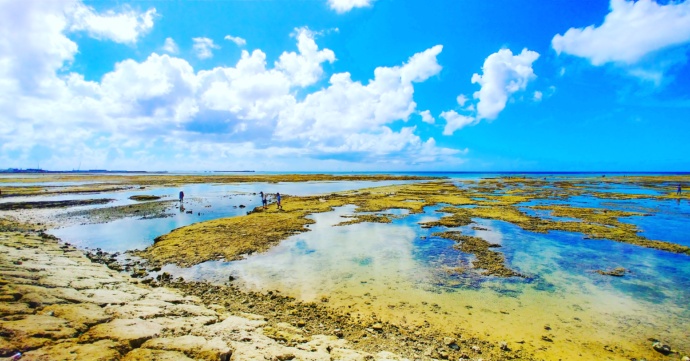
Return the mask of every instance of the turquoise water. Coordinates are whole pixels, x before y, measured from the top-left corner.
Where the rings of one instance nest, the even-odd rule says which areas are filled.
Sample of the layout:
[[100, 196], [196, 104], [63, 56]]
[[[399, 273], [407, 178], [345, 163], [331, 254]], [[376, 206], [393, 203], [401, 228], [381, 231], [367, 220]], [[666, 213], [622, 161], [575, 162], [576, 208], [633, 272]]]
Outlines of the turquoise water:
[[[231, 275], [235, 283], [252, 290], [277, 290], [303, 300], [316, 301], [327, 294], [332, 304], [376, 313], [389, 312], [390, 318], [399, 322], [411, 320], [416, 312], [431, 321], [428, 306], [433, 304], [448, 312], [447, 318], [461, 320], [469, 307], [486, 322], [479, 325], [467, 319], [473, 328], [501, 339], [514, 340], [533, 337], [538, 340], [545, 324], [557, 329], [556, 336], [587, 344], [600, 340], [620, 344], [634, 340], [644, 343], [650, 335], [684, 343], [690, 340], [684, 332], [690, 319], [690, 257], [606, 240], [586, 240], [581, 234], [565, 232], [532, 233], [506, 222], [476, 218], [473, 225], [456, 228], [466, 234], [475, 235], [502, 246], [494, 249], [505, 256], [507, 266], [527, 277], [498, 278], [486, 275], [471, 266], [474, 256], [453, 249], [454, 242], [431, 235], [446, 228], [422, 229], [418, 223], [437, 219], [443, 214], [436, 212], [440, 207], [426, 207], [425, 212], [396, 219], [390, 224], [365, 223], [339, 227], [333, 227], [355, 210], [351, 205], [330, 212], [312, 215], [315, 223], [309, 232], [293, 236], [266, 252], [233, 262], [211, 261], [189, 268], [166, 265], [162, 271], [191, 280], [203, 280], [224, 284]], [[596, 270], [608, 270], [622, 266], [631, 272], [619, 278], [597, 274]], [[410, 308], [398, 314], [388, 308], [401, 304], [410, 304]], [[447, 272], [458, 267], [466, 268], [464, 273]], [[573, 330], [574, 318], [583, 325]], [[588, 328], [605, 330], [604, 336]]]
[[193, 184], [175, 188], [166, 187], [108, 193], [73, 195], [63, 195], [40, 197], [16, 197], [5, 199], [9, 201], [86, 199], [97, 198], [112, 198], [116, 201], [103, 205], [69, 208], [70, 211], [126, 205], [139, 203], [128, 198], [134, 195], [154, 195], [162, 197], [161, 200], [177, 200], [180, 189], [185, 192], [184, 205], [184, 212], [179, 211], [179, 205], [175, 203], [169, 213], [170, 217], [149, 219], [125, 218], [106, 223], [76, 225], [49, 230], [51, 234], [82, 248], [99, 248], [108, 252], [121, 252], [134, 249], [143, 249], [153, 244], [154, 238], [180, 227], [203, 221], [242, 215], [261, 204], [259, 192], [270, 192], [269, 196], [271, 201], [275, 194], [302, 196], [322, 194], [403, 183], [399, 181], [361, 182], [314, 182], [292, 183], [271, 183], [211, 184]]

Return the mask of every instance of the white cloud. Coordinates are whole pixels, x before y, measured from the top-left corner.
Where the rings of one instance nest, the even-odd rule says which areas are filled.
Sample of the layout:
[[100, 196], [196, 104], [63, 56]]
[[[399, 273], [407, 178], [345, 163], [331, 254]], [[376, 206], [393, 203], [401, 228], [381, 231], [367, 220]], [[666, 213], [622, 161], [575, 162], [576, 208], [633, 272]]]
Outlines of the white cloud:
[[456, 100], [457, 102], [461, 107], [465, 105], [465, 104], [469, 99], [463, 94], [461, 94], [457, 96]]
[[540, 91], [535, 91], [533, 95], [533, 100], [537, 102], [541, 101], [543, 97], [543, 93]]
[[171, 38], [170, 37], [166, 38], [162, 49], [166, 52], [172, 54], [176, 54], [179, 52], [179, 48], [175, 41]]
[[420, 112], [419, 113], [422, 118], [422, 121], [429, 124], [433, 124], [435, 123], [435, 119], [434, 118], [429, 110], [425, 110]]
[[91, 36], [98, 39], [108, 39], [120, 43], [135, 43], [139, 37], [149, 32], [153, 27], [156, 14], [156, 9], [152, 8], [143, 13], [134, 10], [125, 5], [122, 10], [118, 12], [110, 10], [100, 14], [95, 12], [92, 8], [84, 5], [79, 2], [73, 2], [72, 13], [72, 22], [70, 30], [75, 31], [86, 31]]
[[[139, 63], [133, 60], [126, 60], [115, 65], [115, 70], [104, 75], [100, 85], [101, 94], [105, 103], [116, 103], [113, 114], [118, 116], [132, 118], [129, 122], [119, 126], [128, 126], [144, 121], [158, 122], [171, 121], [179, 122], [186, 120], [195, 115], [198, 110], [194, 100], [197, 81], [193, 68], [184, 60], [166, 55], [159, 55], [154, 53], [143, 62]], [[147, 119], [154, 116], [157, 120]]]
[[354, 8], [367, 7], [371, 6], [374, 0], [328, 0], [330, 8], [341, 14], [349, 11]]
[[559, 54], [564, 53], [588, 59], [593, 65], [598, 66], [607, 63], [618, 63], [630, 65], [640, 62], [647, 55], [661, 50], [690, 42], [690, 1], [680, 2], [671, 2], [665, 6], [650, 0], [629, 1], [625, 0], [611, 0], [609, 13], [601, 25], [597, 27], [591, 25], [584, 28], [570, 28], [564, 35], [557, 34], [552, 40], [552, 46]]
[[82, 168], [139, 169], [213, 169], [220, 165], [234, 164], [241, 169], [307, 170], [314, 167], [337, 169], [362, 169], [371, 163], [371, 169], [398, 169], [423, 163], [458, 164], [463, 150], [439, 147], [433, 139], [421, 139], [415, 127], [390, 127], [393, 122], [406, 121], [412, 113], [417, 113], [413, 85], [437, 74], [442, 69], [435, 59], [443, 47], [437, 46], [414, 55], [399, 67], [378, 67], [366, 85], [351, 79], [348, 73], [333, 74], [327, 87], [297, 98], [298, 88], [311, 85], [323, 77], [322, 63], [334, 61], [336, 56], [330, 49], [319, 49], [312, 33], [305, 29], [298, 29], [296, 36], [298, 52], [287, 52], [271, 67], [266, 64], [266, 54], [260, 50], [243, 53], [236, 65], [196, 71], [187, 60], [167, 54], [151, 54], [142, 61], [129, 59], [118, 62], [112, 71], [102, 75], [98, 81], [90, 81], [70, 67], [79, 46], [69, 38], [71, 19], [64, 2], [20, 1], [0, 3], [0, 60], [0, 164], [22, 167], [39, 160], [53, 169], [70, 169], [77, 166], [75, 159], [83, 159]]
[[230, 41], [234, 43], [238, 46], [241, 47], [245, 45], [246, 45], [246, 40], [240, 37], [236, 37], [231, 35], [227, 35], [223, 38], [226, 40]]
[[319, 50], [314, 38], [314, 33], [307, 28], [295, 28], [298, 45], [299, 54], [292, 52], [283, 52], [274, 66], [288, 75], [293, 83], [303, 87], [313, 84], [320, 78], [323, 73], [321, 63], [327, 61], [332, 64], [335, 60], [335, 54], [329, 49]]
[[301, 102], [281, 113], [276, 130], [276, 136], [284, 138], [296, 137], [320, 141], [337, 136], [344, 132], [357, 132], [384, 125], [397, 120], [407, 120], [415, 110], [416, 104], [413, 100], [414, 87], [413, 82], [423, 81], [442, 69], [436, 61], [436, 56], [441, 52], [442, 46], [438, 45], [414, 55], [403, 66], [375, 68], [374, 77], [366, 86], [352, 80], [349, 73], [338, 73], [331, 76], [329, 87], [310, 94]]
[[199, 59], [207, 59], [213, 56], [212, 50], [221, 48], [214, 43], [212, 39], [204, 37], [197, 37], [192, 39], [194, 43], [193, 48], [196, 54]]
[[502, 110], [504, 109], [509, 96], [514, 93], [525, 90], [528, 83], [536, 77], [532, 68], [532, 63], [539, 57], [538, 53], [524, 48], [520, 54], [515, 55], [508, 49], [502, 49], [497, 52], [492, 54], [487, 57], [482, 68], [484, 74], [480, 75], [475, 73], [472, 77], [471, 81], [480, 85], [481, 89], [474, 93], [474, 98], [478, 100], [477, 107], [477, 119], [495, 119]]
[[446, 120], [446, 125], [444, 128], [443, 135], [451, 136], [455, 131], [467, 126], [478, 124], [478, 120], [473, 117], [458, 114], [455, 110], [441, 112], [440, 116]]
[[294, 103], [294, 98], [290, 93], [291, 84], [288, 76], [275, 69], [266, 69], [266, 56], [260, 49], [250, 53], [243, 49], [241, 58], [234, 68], [218, 67], [208, 71], [202, 71], [198, 73], [199, 88], [197, 94], [198, 100], [206, 110], [229, 112], [232, 117], [243, 120], [259, 120], [274, 119], [282, 109]]

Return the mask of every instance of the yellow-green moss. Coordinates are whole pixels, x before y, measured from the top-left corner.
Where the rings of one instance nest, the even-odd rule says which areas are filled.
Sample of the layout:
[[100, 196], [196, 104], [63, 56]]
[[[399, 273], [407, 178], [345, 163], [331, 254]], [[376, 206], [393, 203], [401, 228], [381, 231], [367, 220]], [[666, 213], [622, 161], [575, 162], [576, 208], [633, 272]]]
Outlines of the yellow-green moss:
[[391, 223], [392, 219], [388, 215], [366, 214], [359, 214], [361, 215], [348, 216], [344, 216], [350, 220], [341, 222], [334, 226], [342, 226], [361, 223], [365, 222], [380, 223]]
[[459, 242], [453, 247], [463, 252], [475, 255], [476, 259], [473, 263], [474, 268], [484, 269], [484, 274], [502, 277], [522, 276], [517, 272], [513, 271], [505, 266], [505, 257], [500, 253], [492, 251], [491, 248], [497, 248], [501, 245], [492, 244], [479, 237], [470, 236], [464, 235], [457, 231], [435, 232], [433, 235]]

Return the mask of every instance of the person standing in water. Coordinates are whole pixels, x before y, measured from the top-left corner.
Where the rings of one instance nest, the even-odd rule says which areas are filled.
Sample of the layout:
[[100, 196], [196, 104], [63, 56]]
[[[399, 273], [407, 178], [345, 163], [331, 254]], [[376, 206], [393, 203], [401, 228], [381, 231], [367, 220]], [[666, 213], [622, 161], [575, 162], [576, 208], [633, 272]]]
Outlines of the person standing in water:
[[179, 193], [179, 201], [182, 202], [184, 198], [184, 193], [185, 192], [181, 191]]
[[680, 182], [677, 187], [677, 195], [681, 195], [682, 191]]
[[277, 206], [277, 210], [278, 209], [282, 210], [281, 200], [281, 196], [280, 193], [276, 193]]

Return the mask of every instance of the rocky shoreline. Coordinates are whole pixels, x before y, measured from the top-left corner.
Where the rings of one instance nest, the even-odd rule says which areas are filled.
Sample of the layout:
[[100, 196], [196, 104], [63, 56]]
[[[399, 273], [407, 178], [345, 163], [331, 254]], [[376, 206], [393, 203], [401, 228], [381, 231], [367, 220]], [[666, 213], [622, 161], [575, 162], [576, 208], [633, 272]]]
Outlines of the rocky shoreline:
[[522, 350], [511, 350], [507, 344], [495, 344], [459, 334], [441, 334], [427, 323], [415, 326], [401, 327], [378, 320], [376, 316], [361, 318], [330, 308], [324, 298], [321, 303], [301, 302], [272, 291], [265, 293], [241, 291], [230, 282], [225, 285], [175, 280], [165, 273], [149, 278], [144, 262], [127, 269], [106, 252], [83, 252], [27, 225], [16, 224], [4, 228], [0, 235], [0, 358], [22, 353], [22, 360], [255, 360], [378, 360], [497, 359], [533, 359]]
[[264, 302], [230, 289], [230, 293], [216, 293], [219, 303], [208, 303], [209, 289], [195, 284], [176, 284], [177, 289], [162, 286], [158, 282], [148, 285], [90, 260], [79, 250], [36, 232], [8, 232], [0, 232], [0, 353], [0, 357], [10, 357], [21, 352], [21, 360], [326, 360], [402, 360], [406, 358], [384, 351], [368, 352], [354, 349], [351, 343], [337, 335], [307, 331], [312, 327], [298, 322], [294, 325], [255, 313], [249, 305], [243, 308], [236, 307], [237, 303], [222, 300], [249, 297], [254, 304]]

